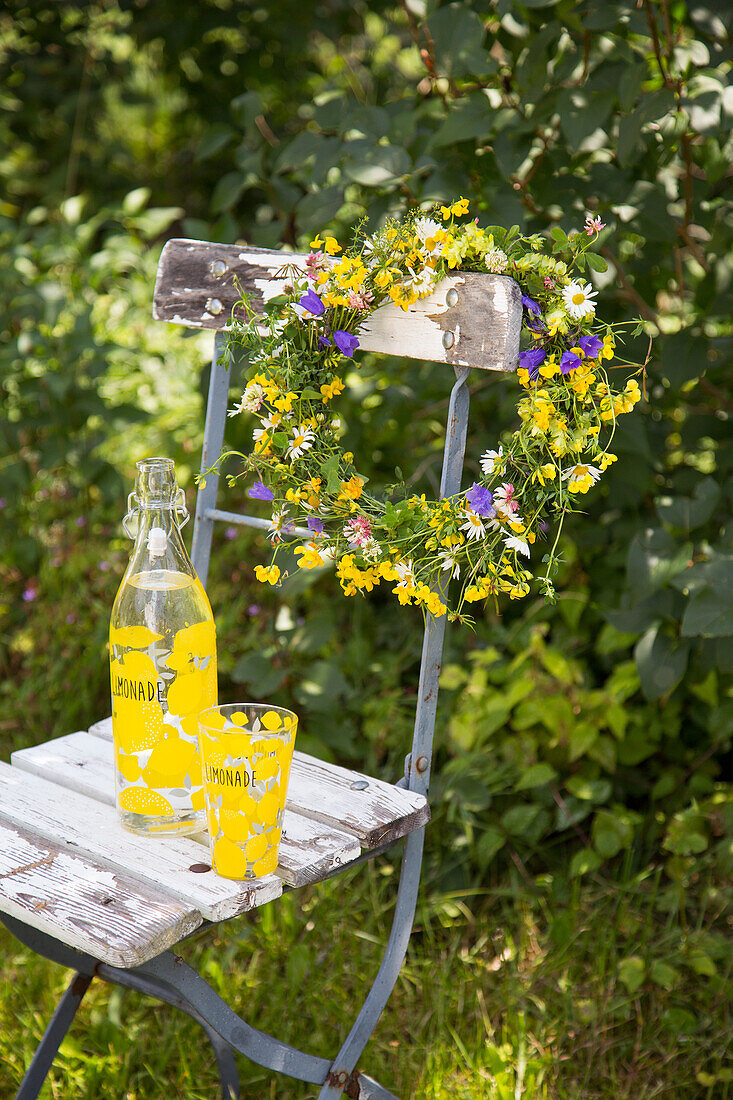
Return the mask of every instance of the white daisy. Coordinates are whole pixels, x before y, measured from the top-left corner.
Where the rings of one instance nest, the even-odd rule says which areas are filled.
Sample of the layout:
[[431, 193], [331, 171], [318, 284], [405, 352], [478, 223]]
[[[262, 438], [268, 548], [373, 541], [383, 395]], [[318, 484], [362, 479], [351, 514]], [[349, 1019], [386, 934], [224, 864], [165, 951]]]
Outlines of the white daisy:
[[490, 272], [500, 274], [505, 270], [508, 263], [508, 258], [505, 252], [497, 248], [493, 248], [486, 253], [485, 258], [486, 269]]
[[282, 533], [287, 530], [289, 523], [287, 515], [284, 511], [278, 512], [277, 511], [272, 513], [270, 524], [267, 533], [272, 542], [280, 541]]
[[403, 561], [395, 563], [395, 569], [399, 578], [398, 588], [414, 587], [415, 583], [415, 578], [412, 558], [408, 562]]
[[562, 472], [562, 480], [570, 481], [568, 487], [571, 492], [578, 492], [585, 493], [601, 478], [601, 471], [597, 468], [588, 464], [576, 464], [576, 465]]
[[424, 251], [431, 257], [436, 257], [440, 254], [441, 248], [441, 241], [443, 236], [442, 227], [434, 219], [423, 217], [416, 220], [414, 224], [414, 228], [416, 235], [420, 240]]
[[485, 536], [486, 532], [485, 526], [482, 518], [474, 511], [467, 509], [466, 514], [466, 522], [462, 524], [460, 529], [466, 532], [469, 540], [476, 540]]
[[528, 557], [530, 556], [529, 544], [523, 539], [516, 536], [511, 536], [504, 539], [504, 543], [507, 549], [513, 550]]
[[482, 472], [486, 475], [491, 474], [497, 465], [501, 465], [503, 458], [503, 446], [500, 445], [498, 450], [493, 450], [489, 449], [482, 454], [480, 460]]
[[253, 441], [257, 444], [268, 432], [276, 430], [280, 422], [280, 417], [276, 414], [272, 414], [271, 416], [265, 417], [260, 420], [261, 427], [253, 430]]
[[436, 284], [436, 278], [435, 273], [432, 268], [425, 266], [422, 270], [416, 273], [412, 269], [408, 269], [411, 277], [408, 281], [409, 285], [415, 293], [421, 296], [425, 296], [432, 292]]
[[291, 458], [291, 462], [297, 459], [306, 451], [311, 448], [315, 437], [314, 431], [302, 423], [298, 428], [292, 428], [292, 439], [287, 449], [286, 456]]
[[577, 321], [595, 316], [595, 304], [593, 300], [597, 293], [588, 282], [583, 286], [579, 281], [573, 281], [563, 289], [563, 301], [570, 316]]
[[455, 553], [448, 550], [439, 552], [438, 556], [441, 562], [441, 568], [443, 571], [448, 570], [452, 570], [452, 577], [457, 579], [460, 575], [460, 566], [457, 560]]

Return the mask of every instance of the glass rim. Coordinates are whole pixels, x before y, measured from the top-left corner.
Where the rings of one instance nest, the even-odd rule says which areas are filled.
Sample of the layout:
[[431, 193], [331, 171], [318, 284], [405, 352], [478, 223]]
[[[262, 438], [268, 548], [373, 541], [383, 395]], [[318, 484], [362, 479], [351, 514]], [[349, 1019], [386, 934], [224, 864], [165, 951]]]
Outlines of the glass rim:
[[[241, 710], [248, 708], [257, 708], [264, 712], [273, 711], [283, 716], [287, 716], [289, 720], [288, 725], [297, 724], [299, 720], [297, 714], [288, 708], [272, 704], [256, 702], [235, 702], [237, 703], [219, 704], [205, 708], [199, 712], [197, 716], [199, 723], [207, 729], [219, 734], [242, 733], [253, 733], [244, 726], [238, 726], [234, 729], [223, 730], [208, 725], [204, 716], [215, 713], [220, 713], [226, 708], [232, 708], [232, 711]], [[281, 730], [274, 730], [270, 735], [277, 735]], [[225, 718], [230, 716], [225, 714]]]

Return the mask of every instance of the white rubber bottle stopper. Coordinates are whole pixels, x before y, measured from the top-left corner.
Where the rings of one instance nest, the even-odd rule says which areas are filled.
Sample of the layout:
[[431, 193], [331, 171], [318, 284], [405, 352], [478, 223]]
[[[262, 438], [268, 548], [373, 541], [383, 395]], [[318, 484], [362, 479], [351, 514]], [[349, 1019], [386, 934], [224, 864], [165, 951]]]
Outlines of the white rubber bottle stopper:
[[166, 531], [159, 527], [152, 527], [146, 541], [150, 556], [154, 558], [160, 556], [166, 552], [168, 537]]

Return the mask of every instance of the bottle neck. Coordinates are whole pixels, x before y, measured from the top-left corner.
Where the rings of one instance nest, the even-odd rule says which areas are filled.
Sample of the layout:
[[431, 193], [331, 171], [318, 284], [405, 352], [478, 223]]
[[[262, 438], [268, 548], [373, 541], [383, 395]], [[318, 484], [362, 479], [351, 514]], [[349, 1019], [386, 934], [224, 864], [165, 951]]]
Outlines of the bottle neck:
[[172, 501], [169, 505], [158, 503], [140, 506], [137, 512], [138, 529], [127, 575], [157, 571], [164, 571], [196, 577], [195, 571], [185, 547], [178, 525], [175, 505]]

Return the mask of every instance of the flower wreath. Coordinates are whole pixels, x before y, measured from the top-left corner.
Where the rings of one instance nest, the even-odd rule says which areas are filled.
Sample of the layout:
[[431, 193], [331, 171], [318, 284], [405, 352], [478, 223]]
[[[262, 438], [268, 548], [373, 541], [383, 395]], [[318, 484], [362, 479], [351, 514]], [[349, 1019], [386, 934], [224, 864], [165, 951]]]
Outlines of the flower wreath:
[[[273, 505], [268, 534], [275, 549], [271, 564], [254, 568], [258, 580], [278, 586], [283, 575], [276, 560], [281, 542], [299, 526], [308, 528], [310, 539], [295, 549], [300, 569], [314, 569], [333, 561], [345, 594], [369, 591], [386, 580], [401, 604], [417, 604], [436, 616], [465, 619], [465, 604], [507, 593], [512, 600], [529, 594], [531, 546], [549, 529], [546, 516], [558, 520], [554, 543], [542, 560], [546, 567], [538, 579], [544, 595], [553, 598], [552, 576], [563, 518], [617, 457], [606, 449], [618, 416], [631, 410], [641, 396], [638, 381], [630, 377], [622, 391], [612, 387], [602, 362], [613, 359], [621, 325], [599, 324], [595, 316], [595, 291], [572, 271], [605, 270], [605, 261], [587, 249], [604, 226], [599, 217], [587, 215], [583, 233], [522, 236], [518, 228], [480, 227], [477, 221], [457, 222], [469, 209], [464, 198], [426, 216], [414, 215], [401, 222], [391, 222], [371, 237], [359, 236], [345, 255], [334, 236], [315, 237], [304, 270], [286, 264], [284, 293], [257, 316], [244, 296], [234, 309], [225, 355], [230, 363], [236, 346], [248, 349], [252, 375], [230, 416], [245, 412], [258, 416], [251, 449], [239, 473], [229, 476], [230, 485], [244, 474], [256, 476], [247, 495]], [[332, 412], [332, 403], [345, 388], [344, 372], [359, 345], [358, 328], [375, 309], [390, 300], [403, 309], [430, 293], [450, 268], [510, 275], [520, 283], [528, 348], [520, 353], [517, 374], [523, 392], [517, 404], [521, 425], [503, 445], [480, 455], [481, 478], [467, 490], [441, 501], [406, 493], [384, 500], [372, 496], [352, 454], [341, 449], [342, 423]], [[457, 597], [448, 596], [450, 578], [462, 581]]]

